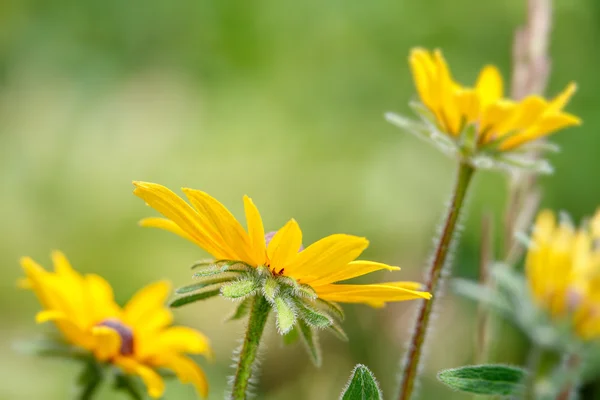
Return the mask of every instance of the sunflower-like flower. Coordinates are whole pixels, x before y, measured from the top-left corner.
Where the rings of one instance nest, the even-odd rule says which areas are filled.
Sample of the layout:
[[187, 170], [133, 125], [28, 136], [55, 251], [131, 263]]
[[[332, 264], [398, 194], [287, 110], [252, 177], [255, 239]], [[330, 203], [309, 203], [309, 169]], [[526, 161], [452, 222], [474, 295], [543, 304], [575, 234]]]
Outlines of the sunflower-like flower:
[[[292, 219], [277, 231], [266, 234], [260, 213], [249, 197], [243, 197], [247, 226], [247, 231], [221, 203], [206, 193], [188, 188], [183, 189], [191, 205], [164, 186], [152, 183], [134, 182], [135, 188], [134, 193], [167, 218], [147, 218], [141, 221], [141, 226], [162, 228], [177, 234], [195, 243], [213, 256], [215, 261], [197, 264], [205, 268], [195, 276], [204, 279], [200, 282], [177, 290], [187, 295], [174, 301], [173, 306], [181, 305], [219, 293], [227, 297], [249, 300], [256, 295], [265, 297], [277, 313], [277, 324], [281, 334], [288, 333], [298, 322], [302, 331], [304, 324], [314, 327], [328, 327], [340, 331], [329, 313], [340, 317], [341, 311], [337, 303], [362, 303], [377, 307], [383, 306], [387, 302], [430, 298], [430, 294], [419, 290], [422, 284], [414, 282], [389, 282], [374, 284], [347, 284], [339, 282], [380, 270], [394, 271], [399, 268], [376, 262], [356, 260], [369, 244], [365, 238], [343, 234], [335, 234], [324, 238], [303, 249], [302, 244], [302, 233], [297, 222]], [[249, 304], [242, 302], [235, 315], [243, 315]]]
[[[456, 155], [478, 168], [499, 168], [522, 167], [533, 168], [543, 172], [551, 171], [549, 164], [532, 158], [528, 151], [541, 147], [540, 143], [532, 143], [561, 129], [581, 124], [579, 118], [562, 110], [577, 88], [572, 82], [555, 99], [547, 100], [537, 95], [530, 95], [519, 101], [504, 98], [503, 81], [497, 67], [489, 65], [482, 69], [474, 87], [466, 87], [455, 81], [440, 50], [432, 52], [420, 48], [412, 49], [409, 61], [420, 102], [413, 105], [423, 123], [412, 122], [390, 112], [385, 116], [391, 122], [429, 140], [444, 151]], [[542, 146], [548, 150], [552, 146]]]
[[191, 382], [202, 396], [207, 396], [208, 385], [203, 370], [185, 353], [211, 355], [208, 340], [200, 332], [184, 326], [171, 326], [173, 318], [171, 312], [164, 304], [170, 290], [169, 282], [160, 281], [143, 288], [122, 308], [115, 302], [111, 285], [101, 277], [94, 274], [82, 275], [73, 269], [64, 255], [55, 251], [52, 255], [55, 272], [48, 272], [29, 257], [22, 258], [21, 263], [27, 277], [21, 281], [21, 285], [34, 291], [43, 308], [36, 316], [37, 323], [52, 321], [59, 330], [67, 344], [83, 353], [86, 364], [99, 367], [114, 366], [120, 377], [137, 375], [143, 380], [151, 397], [156, 398], [163, 396], [166, 387], [158, 369], [171, 369], [182, 382]]
[[551, 211], [545, 210], [538, 215], [534, 228], [526, 260], [526, 275], [531, 294], [539, 307], [545, 310], [553, 320], [567, 323], [579, 339], [586, 341], [600, 337], [600, 209], [591, 221], [584, 222], [580, 228], [575, 229], [567, 218], [557, 223], [555, 216]]

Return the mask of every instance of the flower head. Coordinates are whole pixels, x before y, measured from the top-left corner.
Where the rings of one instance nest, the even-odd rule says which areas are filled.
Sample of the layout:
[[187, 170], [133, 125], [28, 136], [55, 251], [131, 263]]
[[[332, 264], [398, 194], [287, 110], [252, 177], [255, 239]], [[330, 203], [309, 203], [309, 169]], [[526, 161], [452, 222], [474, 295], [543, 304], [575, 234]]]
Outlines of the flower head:
[[555, 216], [551, 211], [545, 210], [538, 215], [534, 228], [526, 260], [526, 272], [528, 284], [535, 302], [549, 314], [553, 320], [567, 321], [578, 337], [584, 341], [600, 337], [600, 209], [591, 222], [584, 223], [579, 229], [575, 229], [569, 221], [565, 219], [557, 223]]
[[[205, 268], [194, 276], [202, 278], [200, 282], [177, 290], [183, 297], [174, 301], [171, 306], [177, 306], [218, 294], [234, 299], [248, 300], [262, 296], [271, 304], [277, 315], [277, 325], [281, 334], [287, 334], [298, 324], [302, 333], [311, 328], [332, 328], [335, 332], [343, 334], [329, 313], [341, 318], [342, 314], [337, 302], [362, 303], [377, 307], [383, 306], [387, 302], [430, 298], [430, 294], [420, 290], [421, 284], [413, 282], [389, 282], [364, 285], [337, 283], [379, 270], [395, 271], [399, 268], [371, 261], [356, 260], [369, 244], [365, 238], [343, 234], [335, 234], [324, 238], [305, 248], [302, 247], [302, 233], [296, 221], [292, 219], [275, 233], [265, 233], [261, 216], [251, 199], [247, 195], [243, 198], [247, 225], [247, 231], [222, 204], [204, 192], [187, 188], [183, 189], [191, 205], [165, 187], [154, 183], [134, 182], [135, 188], [134, 193], [167, 218], [147, 218], [141, 221], [142, 226], [162, 228], [177, 234], [195, 243], [213, 256], [215, 260], [197, 264]], [[235, 315], [244, 315], [248, 305], [244, 300]]]
[[98, 363], [116, 366], [128, 375], [139, 375], [144, 382], [151, 397], [157, 398], [163, 395], [165, 384], [156, 369], [163, 368], [172, 369], [181, 381], [193, 383], [200, 394], [206, 397], [208, 386], [204, 373], [185, 353], [209, 355], [210, 349], [207, 338], [198, 331], [182, 326], [170, 326], [174, 317], [164, 303], [170, 291], [170, 285], [166, 282], [157, 282], [142, 289], [122, 308], [115, 302], [111, 286], [100, 276], [93, 274], [82, 275], [73, 269], [64, 255], [56, 251], [52, 254], [54, 272], [47, 271], [27, 256], [20, 261], [27, 277], [21, 282], [22, 286], [33, 289], [44, 309], [35, 316], [38, 323], [52, 321], [60, 331], [68, 343], [89, 353]]
[[432, 52], [420, 48], [412, 49], [409, 61], [420, 102], [416, 107], [423, 120], [423, 124], [411, 123], [394, 114], [388, 114], [388, 118], [391, 122], [423, 135], [445, 151], [456, 154], [479, 167], [499, 167], [522, 166], [536, 167], [540, 169], [549, 168], [545, 163], [540, 164], [527, 157], [526, 152], [533, 147], [532, 142], [564, 128], [581, 124], [579, 118], [562, 110], [577, 88], [574, 83], [569, 84], [563, 92], [550, 101], [536, 95], [530, 95], [519, 101], [504, 98], [503, 81], [499, 71], [495, 66], [485, 66], [481, 71], [473, 88], [464, 86], [455, 81], [440, 50]]

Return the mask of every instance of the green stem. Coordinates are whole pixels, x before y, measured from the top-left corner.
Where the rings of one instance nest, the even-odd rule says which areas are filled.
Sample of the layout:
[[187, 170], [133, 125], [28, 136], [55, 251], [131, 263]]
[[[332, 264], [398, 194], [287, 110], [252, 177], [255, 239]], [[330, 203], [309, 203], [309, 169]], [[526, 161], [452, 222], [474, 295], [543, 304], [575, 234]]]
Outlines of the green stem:
[[538, 378], [540, 374], [544, 352], [541, 347], [533, 343], [533, 347], [529, 353], [529, 358], [527, 364], [528, 376], [525, 387], [525, 392], [523, 398], [525, 400], [534, 400], [537, 398], [536, 391], [536, 386]]
[[83, 369], [80, 374], [77, 381], [77, 391], [75, 397], [78, 400], [91, 400], [99, 387], [103, 380], [102, 368], [92, 359], [90, 359], [85, 362]]
[[580, 357], [574, 354], [572, 354], [567, 356], [562, 368], [564, 372], [564, 376], [567, 377], [565, 385], [561, 388], [560, 392], [556, 398], [556, 400], [568, 400], [575, 397], [574, 396], [577, 390], [577, 385], [580, 373], [581, 361]]
[[249, 317], [247, 329], [234, 378], [230, 400], [245, 400], [247, 397], [247, 392], [252, 372], [252, 367], [256, 358], [257, 352], [262, 334], [264, 330], [271, 307], [267, 300], [262, 295], [256, 295], [254, 301], [253, 307]]
[[439, 291], [439, 286], [442, 269], [446, 263], [447, 256], [452, 244], [457, 223], [474, 170], [472, 166], [462, 161], [459, 166], [450, 206], [444, 224], [442, 233], [438, 243], [432, 263], [427, 276], [426, 290], [434, 295], [430, 300], [421, 302], [416, 322], [405, 361], [400, 390], [399, 400], [410, 400], [413, 392], [419, 365], [433, 307]]

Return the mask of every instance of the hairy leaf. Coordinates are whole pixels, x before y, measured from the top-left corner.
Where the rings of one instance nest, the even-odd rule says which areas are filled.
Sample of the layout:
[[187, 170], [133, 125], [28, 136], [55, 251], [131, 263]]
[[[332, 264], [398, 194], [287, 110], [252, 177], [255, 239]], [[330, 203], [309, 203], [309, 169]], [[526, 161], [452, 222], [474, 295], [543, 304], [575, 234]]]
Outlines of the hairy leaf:
[[231, 316], [230, 316], [225, 320], [228, 321], [237, 320], [243, 318], [247, 315], [248, 315], [252, 307], [253, 302], [253, 298], [251, 297], [247, 297], [240, 302]]
[[346, 387], [340, 398], [342, 400], [382, 400], [382, 395], [375, 378], [371, 371], [365, 366], [359, 363], [354, 369]]
[[226, 284], [221, 287], [221, 294], [226, 297], [234, 299], [238, 298], [242, 298], [251, 294], [259, 288], [259, 284], [256, 280], [251, 277], [246, 277]]
[[177, 308], [191, 303], [209, 298], [220, 294], [220, 286], [215, 288], [205, 288], [205, 290], [187, 295], [182, 296], [173, 300], [169, 305], [172, 308]]
[[321, 352], [316, 331], [307, 324], [301, 319], [298, 323], [299, 332], [302, 338], [312, 362], [318, 367], [321, 365]]
[[526, 373], [523, 369], [511, 366], [503, 365], [474, 365], [445, 370], [438, 373], [438, 379], [453, 389], [465, 392], [486, 395], [492, 395], [507, 396], [519, 394], [523, 391]]
[[283, 335], [289, 332], [295, 324], [296, 320], [295, 310], [292, 307], [288, 301], [281, 297], [276, 297], [274, 301], [276, 313], [276, 323], [279, 333]]

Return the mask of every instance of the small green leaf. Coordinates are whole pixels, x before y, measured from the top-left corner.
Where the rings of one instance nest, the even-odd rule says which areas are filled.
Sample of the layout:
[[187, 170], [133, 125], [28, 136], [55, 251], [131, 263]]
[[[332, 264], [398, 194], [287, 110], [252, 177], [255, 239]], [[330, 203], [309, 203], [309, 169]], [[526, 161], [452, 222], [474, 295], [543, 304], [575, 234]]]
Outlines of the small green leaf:
[[143, 400], [144, 396], [138, 384], [134, 381], [132, 376], [121, 374], [123, 373], [118, 373], [115, 375], [114, 388], [117, 391], [122, 391], [128, 394], [131, 399], [136, 400]]
[[102, 382], [104, 378], [103, 370], [95, 360], [91, 359], [85, 363], [83, 369], [79, 375], [76, 382], [77, 384], [77, 398], [87, 400], [92, 399], [99, 386]]
[[218, 288], [204, 290], [199, 292], [183, 296], [180, 297], [172, 301], [169, 305], [172, 308], [177, 308], [197, 301], [206, 299], [220, 294], [220, 287], [216, 287]]
[[342, 322], [345, 318], [345, 315], [343, 311], [343, 310], [339, 304], [332, 302], [319, 298], [315, 300], [318, 303], [329, 312], [337, 319]]
[[474, 366], [465, 366], [453, 369], [444, 370], [438, 373], [438, 379], [453, 389], [465, 392], [486, 395], [507, 396], [519, 394], [523, 391], [526, 372], [520, 368], [504, 365], [476, 365]]
[[318, 297], [317, 294], [313, 288], [309, 285], [305, 284], [300, 284], [296, 289], [297, 293], [301, 296], [306, 297], [312, 300], [316, 299]]
[[341, 340], [346, 342], [349, 340], [345, 332], [338, 324], [334, 323], [327, 328], [330, 332], [331, 332]]
[[219, 283], [227, 282], [236, 277], [231, 275], [230, 276], [218, 277], [204, 279], [198, 282], [178, 288], [175, 292], [177, 294], [184, 294], [196, 291], [211, 285]]
[[320, 346], [318, 340], [317, 332], [302, 320], [298, 322], [299, 331], [306, 347], [308, 353], [314, 365], [318, 367], [321, 365], [321, 355]]
[[250, 277], [246, 277], [226, 284], [221, 287], [221, 294], [226, 297], [234, 299], [242, 298], [251, 294], [259, 288], [259, 283], [254, 279]]
[[296, 316], [294, 310], [290, 305], [284, 298], [280, 297], [276, 297], [274, 302], [276, 311], [276, 322], [277, 328], [280, 334], [284, 335], [290, 331], [294, 325], [296, 321]]
[[283, 343], [286, 345], [290, 345], [296, 343], [300, 336], [297, 328], [293, 327], [287, 334], [283, 335]]
[[382, 395], [375, 378], [371, 371], [365, 366], [359, 363], [354, 369], [346, 387], [339, 400], [382, 400]]
[[243, 299], [236, 308], [233, 314], [226, 319], [226, 321], [238, 320], [239, 319], [243, 318], [247, 315], [248, 315], [251, 309], [253, 303], [253, 299], [252, 297], [248, 297], [244, 299]]
[[295, 304], [298, 311], [299, 316], [307, 323], [311, 326], [317, 328], [325, 328], [331, 326], [333, 322], [332, 318], [326, 314], [318, 311], [313, 308], [304, 302], [299, 300], [295, 300]]
[[268, 277], [265, 281], [263, 287], [263, 294], [266, 299], [271, 303], [274, 303], [275, 299], [275, 297], [278, 293], [280, 287], [275, 279]]

